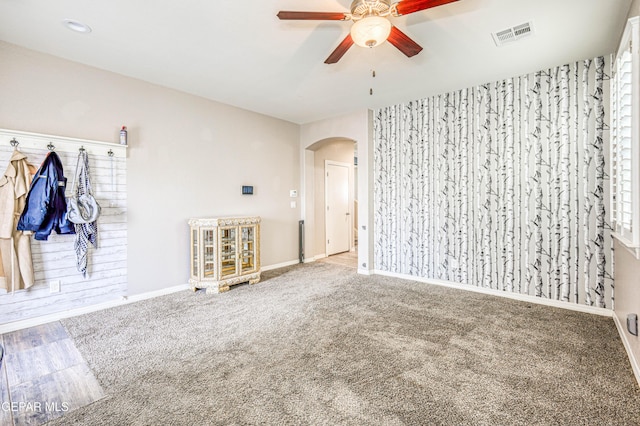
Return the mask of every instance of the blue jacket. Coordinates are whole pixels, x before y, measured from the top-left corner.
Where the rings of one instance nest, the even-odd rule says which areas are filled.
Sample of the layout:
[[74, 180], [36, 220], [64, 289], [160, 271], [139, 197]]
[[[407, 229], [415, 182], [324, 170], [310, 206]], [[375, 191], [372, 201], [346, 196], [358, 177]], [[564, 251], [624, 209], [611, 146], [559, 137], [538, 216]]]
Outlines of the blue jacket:
[[36, 240], [46, 240], [53, 229], [59, 234], [75, 234], [74, 225], [67, 218], [67, 206], [65, 197], [66, 179], [63, 174], [63, 166], [56, 152], [50, 152], [47, 156], [38, 170], [32, 182], [26, 201], [26, 205], [18, 222], [17, 229], [23, 231], [34, 231]]

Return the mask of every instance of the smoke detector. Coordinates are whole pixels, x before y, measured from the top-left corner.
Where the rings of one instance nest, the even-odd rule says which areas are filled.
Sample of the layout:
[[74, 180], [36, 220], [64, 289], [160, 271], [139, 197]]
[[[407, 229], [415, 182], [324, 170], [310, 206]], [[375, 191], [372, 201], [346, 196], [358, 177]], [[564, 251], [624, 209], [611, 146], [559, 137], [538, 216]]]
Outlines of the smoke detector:
[[531, 21], [525, 23], [493, 33], [492, 32], [492, 36], [496, 46], [501, 46], [508, 43], [516, 41], [529, 36], [533, 35], [533, 25]]

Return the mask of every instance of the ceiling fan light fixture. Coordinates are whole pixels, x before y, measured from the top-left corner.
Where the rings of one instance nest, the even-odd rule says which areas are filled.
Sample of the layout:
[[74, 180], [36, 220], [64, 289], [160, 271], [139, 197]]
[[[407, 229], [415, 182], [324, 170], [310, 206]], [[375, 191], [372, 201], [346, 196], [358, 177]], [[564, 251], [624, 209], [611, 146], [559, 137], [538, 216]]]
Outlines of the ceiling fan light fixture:
[[355, 22], [354, 23], [351, 28], [351, 35], [353, 42], [359, 46], [371, 48], [383, 43], [386, 41], [391, 31], [391, 22], [386, 18], [375, 15], [369, 15]]

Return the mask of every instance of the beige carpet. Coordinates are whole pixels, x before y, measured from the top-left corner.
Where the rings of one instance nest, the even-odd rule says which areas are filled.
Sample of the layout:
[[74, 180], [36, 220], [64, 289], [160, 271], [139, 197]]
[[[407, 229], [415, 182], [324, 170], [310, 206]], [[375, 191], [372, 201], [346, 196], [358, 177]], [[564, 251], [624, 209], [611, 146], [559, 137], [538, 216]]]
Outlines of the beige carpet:
[[295, 424], [332, 425], [420, 425], [640, 425], [640, 393], [612, 319], [386, 277], [357, 275], [353, 269], [328, 264], [314, 263], [266, 272], [261, 284], [240, 286], [218, 296], [188, 291], [62, 321], [108, 395], [91, 405], [69, 413], [50, 424], [123, 425]]

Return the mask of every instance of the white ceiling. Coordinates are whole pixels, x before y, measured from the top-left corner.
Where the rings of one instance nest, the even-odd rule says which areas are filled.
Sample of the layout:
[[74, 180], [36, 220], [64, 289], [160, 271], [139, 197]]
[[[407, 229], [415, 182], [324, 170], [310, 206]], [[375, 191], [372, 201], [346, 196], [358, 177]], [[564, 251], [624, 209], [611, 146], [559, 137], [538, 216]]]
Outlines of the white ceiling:
[[[632, 0], [465, 0], [393, 19], [393, 23], [425, 49], [419, 55], [408, 59], [388, 42], [371, 50], [353, 46], [336, 65], [327, 65], [323, 62], [350, 30], [350, 22], [280, 21], [275, 14], [280, 10], [347, 12], [352, 0], [92, 0], [0, 0], [0, 40], [297, 123], [305, 123], [354, 111], [399, 103], [613, 52], [620, 36]], [[494, 44], [490, 33], [526, 22], [533, 21], [535, 35], [501, 47]], [[61, 25], [64, 18], [76, 19], [92, 27], [93, 32], [87, 35], [74, 33]]]

